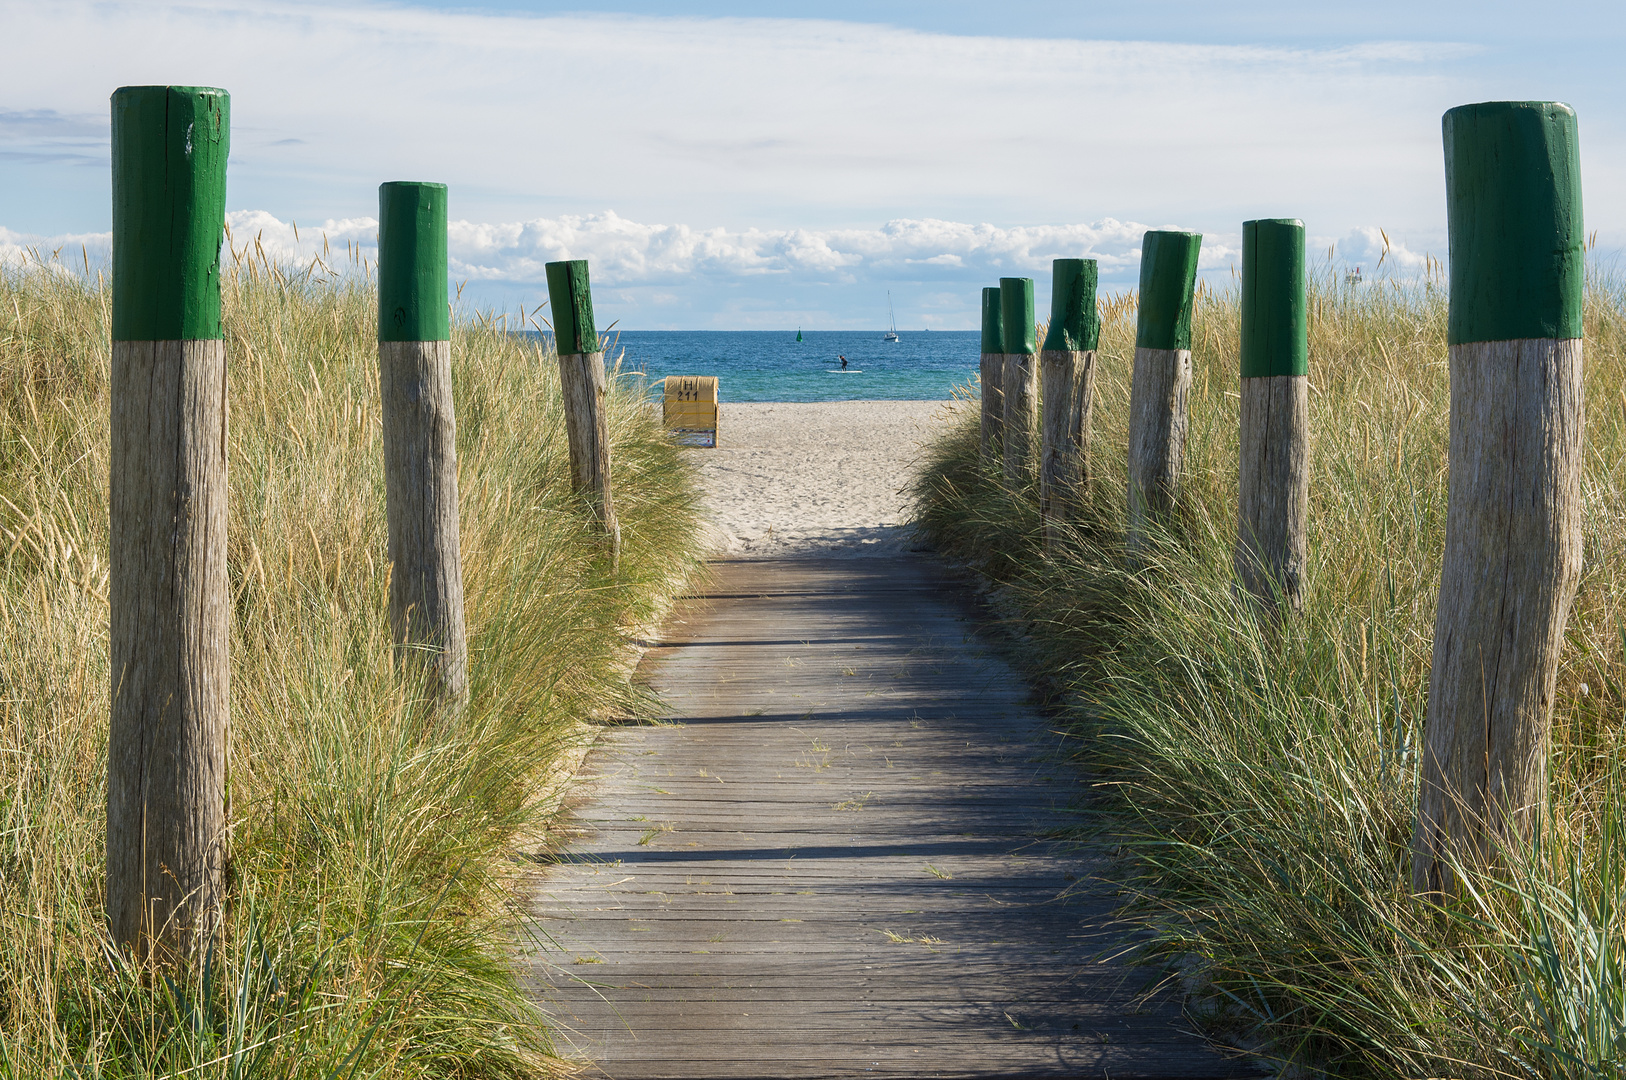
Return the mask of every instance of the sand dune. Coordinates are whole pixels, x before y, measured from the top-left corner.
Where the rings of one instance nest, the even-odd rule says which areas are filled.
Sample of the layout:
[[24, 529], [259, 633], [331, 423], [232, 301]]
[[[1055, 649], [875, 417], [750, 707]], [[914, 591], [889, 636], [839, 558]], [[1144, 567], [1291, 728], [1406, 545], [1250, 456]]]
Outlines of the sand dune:
[[806, 403], [724, 403], [721, 408], [719, 447], [686, 451], [699, 470], [718, 553], [736, 557], [847, 556], [897, 552], [911, 545], [906, 491], [924, 444], [946, 426], [957, 403], [938, 401], [869, 401]]

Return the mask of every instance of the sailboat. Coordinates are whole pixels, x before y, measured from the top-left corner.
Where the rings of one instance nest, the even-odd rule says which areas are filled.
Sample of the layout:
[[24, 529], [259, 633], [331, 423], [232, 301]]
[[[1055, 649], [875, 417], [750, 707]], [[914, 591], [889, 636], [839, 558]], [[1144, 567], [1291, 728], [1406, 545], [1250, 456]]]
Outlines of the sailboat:
[[883, 341], [898, 342], [900, 339], [896, 330], [895, 319], [895, 315], [890, 295], [890, 291], [887, 292], [888, 298], [890, 329], [883, 337]]

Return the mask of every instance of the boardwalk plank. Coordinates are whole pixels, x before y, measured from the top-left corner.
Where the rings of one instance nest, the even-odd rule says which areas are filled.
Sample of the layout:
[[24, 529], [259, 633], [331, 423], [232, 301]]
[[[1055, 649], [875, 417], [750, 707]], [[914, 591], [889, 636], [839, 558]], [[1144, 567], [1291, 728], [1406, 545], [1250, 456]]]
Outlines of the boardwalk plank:
[[978, 637], [975, 614], [929, 562], [908, 558], [718, 563], [714, 587], [685, 601], [645, 662], [673, 722], [612, 732], [586, 762], [587, 788], [566, 850], [541, 854], [531, 908], [548, 940], [528, 955], [530, 982], [558, 1024], [562, 1042], [615, 1080], [662, 1077], [993, 1076], [1232, 1077], [1252, 1074], [1193, 1034], [1173, 1002], [1148, 993], [1147, 974], [1116, 959], [1126, 948], [1104, 848], [1047, 840], [1047, 834], [1088, 814], [1074, 802], [1081, 789], [1019, 678]]

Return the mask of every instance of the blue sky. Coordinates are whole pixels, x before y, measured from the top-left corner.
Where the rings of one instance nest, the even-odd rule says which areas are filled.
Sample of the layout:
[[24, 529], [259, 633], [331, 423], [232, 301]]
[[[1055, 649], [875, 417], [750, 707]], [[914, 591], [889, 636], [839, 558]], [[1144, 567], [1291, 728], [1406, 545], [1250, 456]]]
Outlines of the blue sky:
[[1502, 98], [1565, 99], [1580, 113], [1586, 216], [1606, 257], [1626, 244], [1626, 107], [1617, 73], [1626, 31], [1620, 4], [1409, 4], [914, 2], [568, 4], [494, 0], [480, 5], [256, 0], [121, 3], [116, 0], [0, 0], [0, 258], [31, 242], [105, 252], [109, 215], [107, 96], [120, 84], [162, 82], [219, 85], [233, 92], [234, 134], [228, 201], [233, 233], [291, 261], [372, 241], [379, 181], [429, 178], [451, 184], [453, 273], [474, 302], [508, 308], [543, 297], [542, 263], [566, 256], [591, 260], [597, 305], [627, 328], [871, 327], [883, 324], [889, 289], [902, 326], [973, 327], [980, 287], [1005, 274], [1035, 276], [1044, 303], [1052, 257], [1098, 257], [1106, 289], [1133, 285], [1142, 231], [1167, 225], [1204, 231], [1204, 272], [1223, 285], [1235, 260], [1241, 220], [1262, 215], [1303, 217], [1316, 253], [1371, 267], [1390, 238], [1385, 267], [1408, 274], [1445, 248], [1439, 115], [1455, 103]]

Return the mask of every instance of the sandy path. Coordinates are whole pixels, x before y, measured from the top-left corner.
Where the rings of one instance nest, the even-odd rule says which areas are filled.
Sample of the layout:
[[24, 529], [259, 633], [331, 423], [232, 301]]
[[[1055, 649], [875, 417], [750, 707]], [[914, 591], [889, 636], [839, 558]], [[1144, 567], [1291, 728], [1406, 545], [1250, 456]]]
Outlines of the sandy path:
[[698, 468], [718, 551], [738, 557], [832, 556], [899, 553], [910, 545], [912, 530], [902, 525], [908, 514], [907, 490], [925, 444], [947, 426], [955, 403], [936, 401], [867, 401], [811, 403], [724, 403], [721, 408], [719, 448], [686, 451]]

